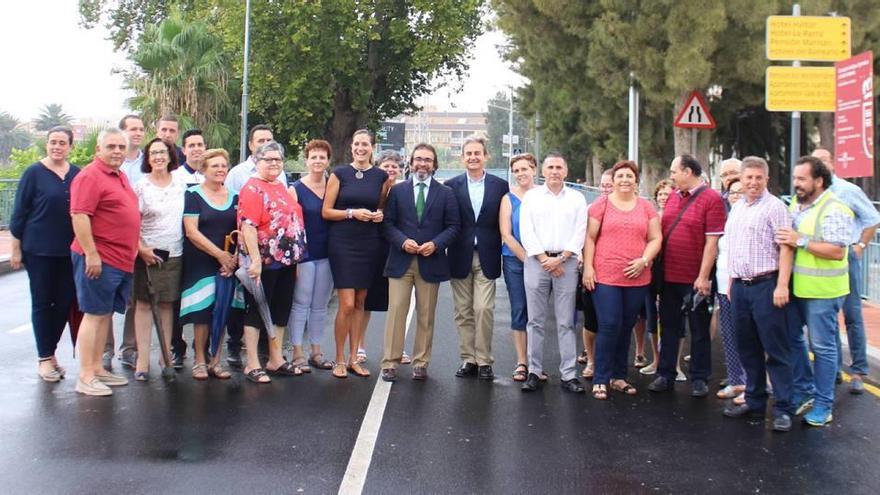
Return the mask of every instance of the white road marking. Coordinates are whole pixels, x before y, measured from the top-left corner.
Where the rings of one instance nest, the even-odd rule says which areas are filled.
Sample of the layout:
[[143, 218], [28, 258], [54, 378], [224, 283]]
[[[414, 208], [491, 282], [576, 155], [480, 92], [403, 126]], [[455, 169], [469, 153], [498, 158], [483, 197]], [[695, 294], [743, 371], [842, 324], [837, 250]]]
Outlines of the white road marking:
[[[361, 495], [363, 489], [374, 451], [379, 431], [387, 404], [392, 384], [384, 381], [379, 377], [376, 383], [345, 473], [338, 492], [341, 495]], [[405, 335], [408, 334], [415, 309], [415, 296], [413, 292], [410, 302], [410, 307], [406, 319], [407, 323]]]
[[28, 332], [32, 330], [32, 324], [28, 323], [11, 329], [6, 332], [9, 334], [18, 334]]

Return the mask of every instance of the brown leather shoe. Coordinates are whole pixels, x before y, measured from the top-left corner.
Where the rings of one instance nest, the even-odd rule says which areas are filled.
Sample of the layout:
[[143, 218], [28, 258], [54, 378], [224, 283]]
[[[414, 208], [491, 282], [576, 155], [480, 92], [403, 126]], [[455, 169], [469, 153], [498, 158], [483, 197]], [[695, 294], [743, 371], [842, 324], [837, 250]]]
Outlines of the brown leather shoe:
[[413, 367], [412, 379], [422, 381], [426, 380], [428, 376], [426, 367]]
[[397, 380], [397, 376], [396, 369], [392, 368], [386, 368], [381, 370], [381, 377], [383, 381], [389, 382], [393, 382]]

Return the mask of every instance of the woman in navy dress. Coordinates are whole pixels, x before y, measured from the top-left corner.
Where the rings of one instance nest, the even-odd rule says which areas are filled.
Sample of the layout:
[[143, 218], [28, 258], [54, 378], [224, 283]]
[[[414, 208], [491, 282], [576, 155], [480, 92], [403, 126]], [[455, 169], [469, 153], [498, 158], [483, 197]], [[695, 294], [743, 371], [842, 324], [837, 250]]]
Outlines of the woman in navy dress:
[[[336, 359], [332, 374], [338, 378], [347, 378], [347, 369], [358, 376], [367, 377], [371, 374], [357, 362], [356, 358], [359, 335], [358, 323], [363, 316], [367, 291], [383, 268], [381, 223], [383, 219], [382, 207], [389, 187], [387, 173], [372, 165], [373, 137], [368, 130], [359, 130], [354, 134], [351, 146], [353, 163], [335, 168], [328, 180], [322, 211], [323, 218], [329, 222], [328, 255], [339, 302], [335, 323]], [[350, 349], [347, 368], [344, 353], [347, 338]]]
[[75, 290], [70, 250], [73, 234], [70, 212], [70, 185], [80, 169], [68, 163], [67, 158], [71, 150], [73, 135], [72, 130], [62, 127], [54, 127], [48, 131], [46, 145], [47, 156], [26, 169], [19, 182], [10, 227], [12, 238], [11, 269], [20, 269], [23, 265], [28, 272], [32, 304], [32, 324], [38, 351], [38, 375], [47, 382], [58, 382], [65, 374], [65, 370], [59, 366], [55, 356], [55, 351], [68, 320], [69, 311], [75, 300]]

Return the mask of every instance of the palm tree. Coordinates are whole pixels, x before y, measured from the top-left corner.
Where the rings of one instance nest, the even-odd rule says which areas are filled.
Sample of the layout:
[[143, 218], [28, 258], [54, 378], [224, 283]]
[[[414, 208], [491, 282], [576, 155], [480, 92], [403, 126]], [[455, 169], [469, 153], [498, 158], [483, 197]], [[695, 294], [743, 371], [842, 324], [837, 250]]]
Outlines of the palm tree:
[[9, 157], [13, 149], [26, 149], [31, 143], [31, 136], [26, 130], [20, 127], [20, 121], [6, 112], [0, 112], [0, 162], [5, 162]]
[[136, 94], [128, 102], [132, 108], [141, 111], [147, 121], [153, 121], [167, 112], [180, 115], [184, 121], [188, 120], [205, 132], [211, 146], [226, 144], [233, 134], [226, 121], [230, 114], [235, 115], [228, 92], [228, 86], [231, 79], [228, 60], [223, 50], [222, 40], [210, 32], [205, 22], [184, 20], [179, 13], [175, 13], [161, 23], [147, 28], [137, 48], [130, 57], [138, 69], [127, 74], [126, 85]]
[[72, 120], [72, 117], [64, 113], [60, 104], [51, 103], [44, 106], [39, 116], [34, 122], [36, 130], [41, 131], [47, 131], [53, 127], [58, 126], [69, 126]]

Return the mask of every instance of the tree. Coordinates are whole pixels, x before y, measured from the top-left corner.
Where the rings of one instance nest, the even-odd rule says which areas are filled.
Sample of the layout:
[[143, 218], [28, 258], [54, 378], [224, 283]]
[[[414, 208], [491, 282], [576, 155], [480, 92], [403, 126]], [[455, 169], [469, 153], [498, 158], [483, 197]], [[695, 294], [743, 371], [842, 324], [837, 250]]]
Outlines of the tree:
[[[377, 128], [380, 120], [417, 109], [416, 100], [447, 80], [461, 77], [467, 67], [469, 50], [482, 28], [481, 19], [484, 0], [461, 0], [454, 2], [437, 2], [430, 0], [328, 0], [320, 2], [308, 0], [292, 0], [281, 2], [254, 2], [251, 15], [250, 122], [260, 121], [271, 124], [278, 140], [297, 145], [312, 137], [324, 137], [332, 143], [335, 160], [347, 158], [351, 134], [360, 127]], [[162, 15], [162, 8], [178, 5], [186, 19], [203, 19], [221, 36], [235, 66], [236, 74], [241, 74], [244, 14], [241, 2], [236, 0], [81, 0], [80, 11], [85, 22], [92, 25], [107, 17], [117, 47], [130, 46], [147, 23]]]
[[[504, 156], [509, 147], [503, 143], [503, 136], [509, 133], [509, 108], [511, 104], [509, 96], [503, 92], [498, 92], [488, 103], [486, 115], [487, 119], [488, 143], [488, 150], [490, 157], [489, 167], [506, 169], [509, 158]], [[512, 148], [525, 150], [527, 141], [531, 136], [528, 122], [521, 113], [518, 107], [518, 99], [513, 100], [513, 134], [519, 137], [519, 144], [514, 144]]]
[[45, 105], [37, 119], [34, 122], [36, 130], [45, 132], [56, 126], [69, 126], [73, 118], [63, 112], [62, 105], [53, 103]]
[[30, 146], [32, 139], [29, 133], [24, 129], [20, 127], [20, 122], [14, 117], [6, 112], [0, 112], [0, 162], [7, 162], [13, 149], [24, 149]]
[[239, 123], [229, 96], [230, 74], [221, 38], [211, 33], [204, 21], [186, 21], [178, 12], [160, 23], [147, 28], [130, 57], [137, 68], [126, 73], [126, 86], [136, 94], [129, 101], [129, 106], [141, 112], [146, 122], [153, 122], [164, 114], [172, 113], [183, 116], [181, 124], [185, 127], [198, 127], [205, 132], [207, 142], [212, 146], [233, 146], [231, 127]]
[[[770, 14], [785, 14], [791, 11], [791, 1], [705, 0], [701, 1], [641, 0], [586, 2], [575, 0], [493, 0], [498, 13], [498, 25], [512, 40], [505, 54], [531, 83], [521, 94], [528, 111], [540, 110], [549, 144], [585, 158], [608, 163], [623, 157], [626, 149], [627, 90], [631, 74], [642, 89], [640, 139], [642, 165], [658, 171], [666, 167], [671, 157], [688, 149], [688, 132], [673, 131], [672, 121], [685, 96], [693, 90], [721, 89], [710, 102], [718, 127], [714, 133], [704, 133], [696, 155], [706, 164], [710, 153], [724, 157], [749, 151], [771, 160], [773, 184], [780, 186], [785, 173], [786, 114], [763, 112], [765, 56], [765, 19]], [[832, 11], [853, 17], [853, 53], [877, 46], [879, 15], [870, 0], [816, 0], [800, 2], [805, 15], [824, 15]], [[758, 124], [769, 133], [758, 137], [742, 131], [744, 122]], [[806, 135], [811, 134], [816, 116], [806, 116]]]

